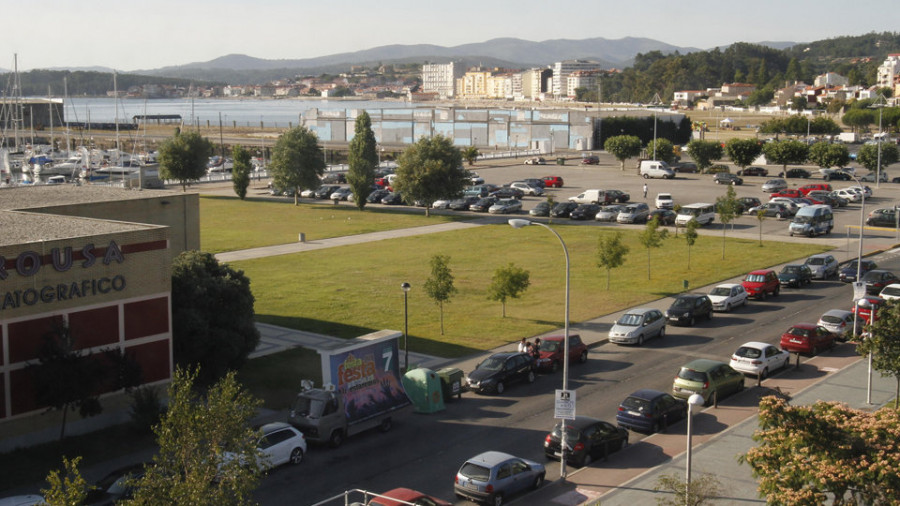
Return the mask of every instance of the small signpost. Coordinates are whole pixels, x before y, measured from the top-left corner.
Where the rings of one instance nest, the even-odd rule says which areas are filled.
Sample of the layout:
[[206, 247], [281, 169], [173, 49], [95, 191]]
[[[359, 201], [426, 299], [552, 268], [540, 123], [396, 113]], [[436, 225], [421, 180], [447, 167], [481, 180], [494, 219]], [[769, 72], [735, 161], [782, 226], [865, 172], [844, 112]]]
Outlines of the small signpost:
[[563, 390], [557, 389], [555, 399], [555, 418], [566, 420], [574, 420], [576, 416], [576, 392], [573, 390]]

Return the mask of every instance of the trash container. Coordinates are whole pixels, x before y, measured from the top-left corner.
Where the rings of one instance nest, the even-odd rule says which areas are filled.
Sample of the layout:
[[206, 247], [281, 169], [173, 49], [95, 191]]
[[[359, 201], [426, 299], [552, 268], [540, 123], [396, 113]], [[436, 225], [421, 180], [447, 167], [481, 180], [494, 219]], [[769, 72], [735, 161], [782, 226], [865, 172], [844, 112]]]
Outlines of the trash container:
[[563, 157], [559, 157], [556, 159], [556, 163], [559, 165], [565, 165], [566, 159]]
[[443, 396], [445, 400], [451, 399], [454, 395], [460, 398], [465, 387], [463, 381], [464, 376], [463, 371], [457, 368], [449, 367], [436, 371], [441, 380]]

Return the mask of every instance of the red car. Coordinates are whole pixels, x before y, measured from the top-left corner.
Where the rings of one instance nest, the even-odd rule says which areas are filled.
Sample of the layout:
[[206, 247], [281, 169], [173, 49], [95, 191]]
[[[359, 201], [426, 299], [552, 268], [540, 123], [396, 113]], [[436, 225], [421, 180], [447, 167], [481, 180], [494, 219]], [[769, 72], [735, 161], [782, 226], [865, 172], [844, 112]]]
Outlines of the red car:
[[885, 304], [886, 300], [878, 296], [871, 295], [867, 295], [857, 301], [857, 302], [851, 310], [855, 314], [858, 306], [859, 317], [863, 319], [868, 324], [871, 320], [874, 312], [874, 319], [877, 320], [877, 310]]
[[833, 348], [835, 344], [836, 336], [823, 327], [815, 324], [803, 323], [792, 325], [781, 337], [780, 345], [783, 350], [791, 352], [813, 354], [817, 354], [820, 350]]
[[772, 270], [759, 270], [753, 271], [746, 275], [741, 284], [750, 297], [755, 297], [761, 299], [765, 299], [768, 294], [776, 296], [780, 293], [780, 283], [777, 274]]
[[[555, 372], [563, 366], [564, 350], [564, 336], [549, 336], [551, 337], [542, 338], [539, 349], [539, 355], [536, 360], [535, 365], [537, 369]], [[588, 360], [588, 352], [587, 347], [577, 334], [569, 334], [569, 363], [575, 362], [584, 363]]]
[[398, 488], [379, 494], [384, 497], [373, 498], [368, 502], [368, 506], [399, 506], [407, 504], [416, 504], [442, 506], [451, 506], [451, 503], [408, 488]]
[[563, 187], [563, 178], [556, 176], [546, 176], [542, 178], [544, 183], [545, 187], [549, 188], [550, 187], [559, 188]]
[[800, 190], [796, 189], [787, 188], [775, 193], [770, 194], [770, 198], [782, 197], [795, 198], [801, 198], [805, 196]]
[[809, 184], [799, 187], [798, 190], [805, 196], [812, 191], [823, 191], [832, 192], [832, 186], [827, 183], [812, 183], [814, 184]]

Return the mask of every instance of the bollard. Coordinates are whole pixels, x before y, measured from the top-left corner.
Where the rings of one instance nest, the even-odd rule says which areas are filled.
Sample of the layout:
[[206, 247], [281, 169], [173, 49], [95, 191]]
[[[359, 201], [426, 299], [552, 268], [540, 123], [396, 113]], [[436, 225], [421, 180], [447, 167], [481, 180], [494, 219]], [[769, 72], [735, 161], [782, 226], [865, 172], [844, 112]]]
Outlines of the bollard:
[[714, 408], [718, 408], [718, 399], [717, 390], [713, 392], [713, 406]]
[[299, 233], [299, 242], [304, 243], [305, 243], [305, 233]]

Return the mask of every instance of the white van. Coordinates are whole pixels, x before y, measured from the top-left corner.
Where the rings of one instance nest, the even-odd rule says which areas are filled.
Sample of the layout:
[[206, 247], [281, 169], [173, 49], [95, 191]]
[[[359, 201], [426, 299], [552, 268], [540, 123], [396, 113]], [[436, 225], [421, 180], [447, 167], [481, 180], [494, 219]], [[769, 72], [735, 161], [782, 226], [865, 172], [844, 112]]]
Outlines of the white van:
[[608, 203], [608, 197], [604, 189], [589, 189], [576, 196], [569, 197], [568, 200], [578, 204], [604, 204]]
[[644, 179], [653, 178], [673, 179], [675, 176], [675, 172], [670, 168], [666, 162], [649, 160], [642, 160], [639, 164], [639, 173]]
[[676, 226], [686, 226], [691, 219], [695, 219], [700, 225], [706, 225], [712, 223], [715, 218], [715, 205], [708, 203], [696, 203], [681, 207], [675, 221]]
[[834, 224], [832, 208], [828, 205], [816, 205], [806, 206], [799, 209], [789, 226], [789, 232], [790, 236], [797, 234], [804, 235], [811, 237], [821, 234], [829, 234], [833, 228]]

